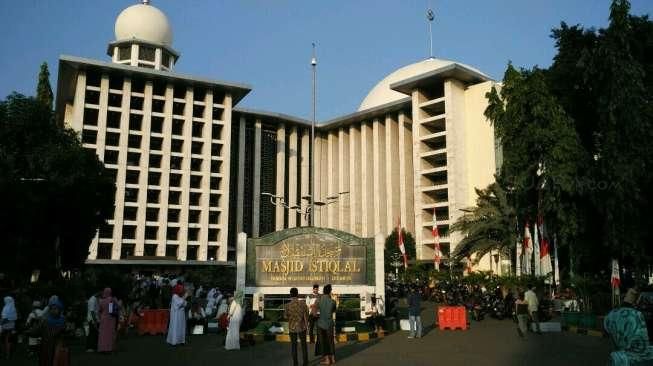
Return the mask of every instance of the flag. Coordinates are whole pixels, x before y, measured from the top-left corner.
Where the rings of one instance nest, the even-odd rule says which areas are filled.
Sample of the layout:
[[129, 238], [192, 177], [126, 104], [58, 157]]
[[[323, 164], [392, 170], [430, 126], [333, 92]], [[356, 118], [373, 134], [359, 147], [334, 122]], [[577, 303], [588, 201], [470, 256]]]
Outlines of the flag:
[[613, 258], [612, 263], [612, 264], [611, 286], [618, 289], [620, 286], [620, 277], [618, 260]]
[[537, 221], [534, 225], [533, 232], [534, 233], [533, 238], [534, 269], [534, 272], [535, 276], [540, 276], [542, 275], [540, 265], [540, 244], [538, 228]]
[[532, 247], [530, 231], [528, 221], [525, 225], [525, 230], [523, 240], [523, 253], [522, 257], [523, 261], [523, 272], [527, 274], [531, 274], [531, 260], [533, 252], [533, 247]]
[[557, 242], [557, 238], [554, 234], [553, 244], [554, 248], [554, 285], [557, 285], [556, 286], [560, 284], [560, 275], [559, 266], [558, 253]]
[[434, 265], [436, 270], [439, 271], [440, 263], [441, 259], [440, 240], [438, 228], [437, 224], [437, 220], [435, 208], [433, 210], [433, 220], [432, 233], [434, 240]]
[[407, 257], [402, 234], [400, 220], [398, 220], [398, 225], [397, 229], [398, 233], [398, 246], [401, 253], [402, 253], [404, 264], [405, 269], [407, 269]]
[[543, 219], [541, 215], [538, 219], [539, 232], [540, 238], [540, 258], [539, 256], [541, 275], [544, 276], [548, 276], [545, 280], [546, 283], [552, 283], [551, 279], [551, 275], [553, 271], [551, 260], [550, 250], [551, 250], [547, 237], [545, 233], [545, 229]]
[[516, 267], [516, 275], [518, 278], [521, 274], [522, 270], [521, 264], [522, 258], [522, 244], [518, 242], [516, 244], [516, 261], [515, 259]]

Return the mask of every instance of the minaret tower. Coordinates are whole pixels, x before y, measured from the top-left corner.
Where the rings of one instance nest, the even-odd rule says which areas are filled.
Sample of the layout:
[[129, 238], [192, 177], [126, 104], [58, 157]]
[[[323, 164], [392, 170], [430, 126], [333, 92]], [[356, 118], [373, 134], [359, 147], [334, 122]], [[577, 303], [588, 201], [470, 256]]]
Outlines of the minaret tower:
[[115, 23], [115, 40], [109, 44], [107, 54], [112, 57], [112, 61], [116, 63], [165, 71], [171, 71], [180, 55], [172, 47], [172, 30], [167, 17], [161, 10], [151, 5], [149, 0], [142, 0], [142, 3], [130, 6], [121, 12], [118, 16]]

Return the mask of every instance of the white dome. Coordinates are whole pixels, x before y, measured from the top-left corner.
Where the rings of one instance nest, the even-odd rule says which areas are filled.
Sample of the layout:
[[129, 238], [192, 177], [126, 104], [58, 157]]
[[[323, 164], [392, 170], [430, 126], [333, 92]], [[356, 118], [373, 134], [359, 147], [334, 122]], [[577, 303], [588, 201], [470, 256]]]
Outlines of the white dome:
[[[442, 59], [430, 58], [425, 60], [403, 67], [391, 73], [374, 86], [361, 103], [358, 109], [360, 111], [368, 109], [405, 98], [408, 96], [389, 88], [391, 84], [441, 68], [457, 62]], [[470, 69], [480, 73], [481, 72], [466, 65], [460, 64]]]
[[134, 38], [153, 43], [171, 46], [172, 42], [172, 32], [169, 21], [164, 13], [153, 5], [137, 4], [124, 9], [118, 16], [115, 23], [115, 35], [117, 41], [132, 39]]

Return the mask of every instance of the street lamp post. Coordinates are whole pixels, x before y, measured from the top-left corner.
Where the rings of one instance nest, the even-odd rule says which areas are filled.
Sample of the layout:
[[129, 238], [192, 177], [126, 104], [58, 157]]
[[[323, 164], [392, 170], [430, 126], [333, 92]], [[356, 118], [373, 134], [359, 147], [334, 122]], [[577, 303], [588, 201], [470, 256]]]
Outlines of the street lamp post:
[[311, 60], [312, 72], [312, 114], [311, 137], [311, 145], [312, 147], [311, 152], [310, 177], [310, 208], [309, 225], [314, 227], [315, 191], [315, 178], [314, 174], [315, 156], [315, 135], [316, 113], [316, 68], [317, 64], [316, 53], [316, 47], [315, 43], [312, 43], [312, 56]]

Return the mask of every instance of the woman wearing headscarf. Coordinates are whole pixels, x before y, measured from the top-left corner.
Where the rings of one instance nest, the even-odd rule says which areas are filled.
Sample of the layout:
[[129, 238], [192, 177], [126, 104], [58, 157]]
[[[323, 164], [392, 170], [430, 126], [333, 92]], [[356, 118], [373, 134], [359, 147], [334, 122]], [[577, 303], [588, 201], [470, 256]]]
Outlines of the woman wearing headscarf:
[[186, 314], [185, 309], [187, 304], [184, 287], [179, 284], [173, 287], [173, 293], [170, 306], [170, 319], [166, 342], [174, 346], [180, 344], [185, 344], [186, 326]]
[[613, 310], [608, 314], [604, 320], [604, 328], [609, 334], [612, 340], [616, 350], [610, 354], [609, 366], [623, 366], [653, 363], [653, 348], [649, 344], [649, 339], [645, 320], [641, 312], [635, 309], [628, 307], [622, 307]]
[[12, 354], [12, 339], [15, 332], [15, 325], [17, 318], [17, 313], [15, 305], [14, 300], [11, 296], [5, 296], [4, 299], [4, 305], [1, 313], [0, 328], [2, 336], [4, 347], [5, 355], [8, 360]]
[[228, 317], [229, 322], [227, 334], [225, 344], [225, 349], [228, 350], [240, 349], [239, 343], [240, 335], [240, 326], [243, 318], [242, 313], [242, 303], [243, 293], [239, 289], [232, 298], [230, 298], [231, 303], [229, 308]]
[[39, 356], [39, 366], [52, 366], [55, 364], [69, 364], [69, 354], [63, 343], [63, 337], [65, 329], [65, 320], [63, 315], [63, 304], [56, 298], [50, 300], [48, 304], [48, 311], [44, 319], [39, 321], [36, 326], [28, 331], [28, 335], [34, 337], [41, 337]]
[[100, 320], [98, 342], [98, 352], [108, 353], [114, 351], [114, 344], [116, 333], [116, 327], [119, 314], [118, 304], [112, 295], [112, 290], [106, 287], [103, 291], [99, 306], [99, 314]]

